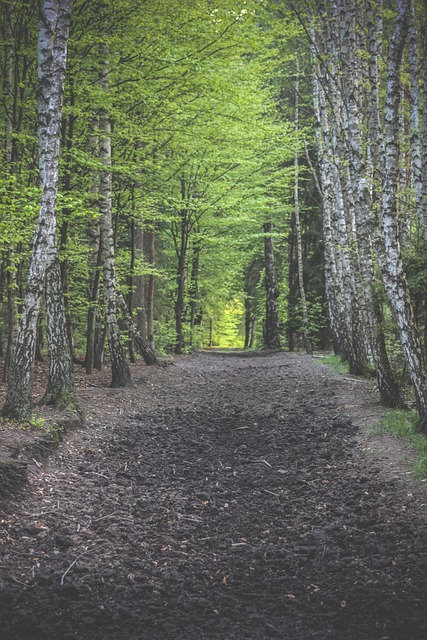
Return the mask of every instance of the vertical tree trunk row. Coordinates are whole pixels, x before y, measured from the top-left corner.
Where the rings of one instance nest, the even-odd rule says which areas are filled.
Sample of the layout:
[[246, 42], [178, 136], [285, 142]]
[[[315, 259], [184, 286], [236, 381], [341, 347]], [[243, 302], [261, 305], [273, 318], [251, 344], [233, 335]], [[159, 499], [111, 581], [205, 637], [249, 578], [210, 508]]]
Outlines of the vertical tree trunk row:
[[[309, 327], [308, 310], [305, 292], [303, 266], [303, 256], [300, 213], [299, 196], [299, 156], [298, 149], [295, 153], [294, 166], [295, 171], [294, 184], [294, 205], [295, 229], [297, 248], [298, 279], [300, 295], [302, 319], [303, 323], [303, 334], [304, 348], [308, 354], [312, 354], [312, 347], [309, 332]], [[300, 72], [298, 55], [296, 59], [295, 107], [295, 129], [298, 138], [299, 128], [299, 78]]]
[[[111, 386], [115, 388], [129, 386], [131, 382], [130, 370], [125, 355], [120, 334], [117, 317], [115, 263], [115, 254], [112, 215], [112, 188], [111, 125], [107, 111], [103, 109], [99, 113], [100, 149], [100, 159], [103, 167], [100, 173], [100, 218], [101, 252], [103, 267], [103, 278], [106, 331], [111, 360], [112, 381]], [[102, 64], [100, 83], [107, 100], [109, 88], [109, 49], [107, 44], [103, 43], [100, 47], [100, 52]]]
[[273, 225], [271, 221], [264, 222], [264, 242], [265, 264], [265, 280], [266, 302], [266, 311], [264, 333], [264, 347], [271, 349], [275, 349], [280, 348], [279, 317], [278, 312], [278, 299], [279, 295], [276, 274], [273, 239], [272, 235], [273, 231]]
[[400, 249], [396, 195], [398, 182], [399, 164], [398, 120], [400, 98], [399, 72], [410, 16], [410, 7], [406, 0], [398, 0], [398, 15], [394, 32], [390, 42], [387, 59], [387, 84], [385, 126], [385, 169], [383, 181], [381, 217], [381, 228], [385, 257], [383, 267], [383, 279], [399, 330], [401, 343], [405, 354], [409, 373], [415, 393], [416, 403], [420, 419], [420, 428], [424, 431], [427, 427], [427, 383], [425, 363], [419, 340]]
[[47, 270], [55, 263], [57, 256], [55, 209], [58, 185], [58, 171], [61, 125], [68, 38], [72, 4], [71, 0], [44, 0], [40, 16], [39, 37], [39, 84], [37, 106], [39, 149], [39, 166], [42, 189], [42, 193], [37, 227], [35, 235], [28, 280], [16, 342], [9, 369], [7, 396], [3, 411], [4, 415], [29, 419], [31, 415], [34, 357], [37, 326]]

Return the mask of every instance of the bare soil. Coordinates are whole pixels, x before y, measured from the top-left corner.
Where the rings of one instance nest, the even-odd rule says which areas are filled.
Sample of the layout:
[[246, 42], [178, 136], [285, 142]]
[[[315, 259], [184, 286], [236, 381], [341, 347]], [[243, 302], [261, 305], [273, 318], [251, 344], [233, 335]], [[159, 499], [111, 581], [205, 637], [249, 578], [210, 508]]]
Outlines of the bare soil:
[[134, 388], [126, 390], [109, 390], [107, 373], [86, 384], [80, 393], [86, 412], [86, 426], [70, 433], [46, 462], [28, 459], [29, 484], [24, 496], [4, 504], [0, 517], [0, 635], [3, 640], [258, 640], [276, 638], [283, 640], [419, 640], [427, 638], [427, 498], [424, 484], [415, 484], [404, 458], [406, 449], [397, 441], [367, 435], [365, 428], [382, 414], [371, 384], [339, 375], [304, 356], [285, 353], [225, 354], [206, 353], [178, 359], [166, 369], [133, 365]]

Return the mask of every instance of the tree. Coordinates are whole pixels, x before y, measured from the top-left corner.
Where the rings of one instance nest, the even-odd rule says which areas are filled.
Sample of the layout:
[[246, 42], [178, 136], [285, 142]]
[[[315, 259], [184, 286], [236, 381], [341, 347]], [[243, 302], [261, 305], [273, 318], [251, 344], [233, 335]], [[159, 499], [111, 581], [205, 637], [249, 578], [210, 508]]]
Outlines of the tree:
[[401, 343], [405, 354], [409, 373], [414, 390], [419, 419], [420, 430], [425, 431], [427, 427], [427, 399], [426, 366], [418, 336], [406, 275], [403, 264], [400, 248], [396, 198], [399, 150], [398, 139], [398, 117], [400, 98], [399, 72], [410, 15], [410, 5], [404, 0], [397, 0], [398, 12], [394, 32], [390, 42], [387, 58], [387, 87], [385, 121], [385, 165], [381, 212], [381, 229], [384, 246], [384, 257], [382, 261], [382, 269], [383, 279], [399, 330]]
[[266, 304], [264, 335], [264, 345], [266, 348], [275, 349], [280, 347], [279, 318], [277, 300], [279, 296], [277, 282], [273, 241], [273, 225], [271, 221], [264, 222], [264, 245], [265, 267], [265, 288]]
[[38, 222], [34, 242], [29, 274], [20, 322], [9, 370], [7, 394], [3, 414], [10, 417], [29, 418], [31, 414], [31, 406], [34, 358], [37, 324], [47, 271], [55, 263], [57, 256], [55, 209], [58, 185], [58, 170], [60, 143], [60, 133], [69, 30], [71, 18], [72, 0], [44, 0], [40, 17], [38, 54], [39, 58], [38, 122], [39, 162], [42, 190]]
[[[131, 382], [131, 376], [129, 367], [126, 361], [117, 320], [115, 257], [111, 206], [111, 183], [112, 179], [111, 168], [111, 126], [108, 113], [105, 109], [101, 109], [99, 121], [100, 141], [100, 159], [103, 167], [100, 173], [100, 228], [101, 256], [103, 267], [103, 277], [106, 330], [111, 359], [112, 379], [111, 386], [116, 388], [129, 386]], [[102, 43], [100, 47], [100, 54], [102, 63], [100, 79], [101, 86], [107, 97], [109, 86], [109, 49], [107, 43]]]
[[[301, 307], [303, 326], [303, 334], [304, 348], [308, 354], [312, 354], [312, 347], [309, 332], [309, 328], [307, 304], [305, 290], [303, 272], [303, 260], [302, 241], [300, 211], [299, 186], [299, 155], [298, 148], [295, 152], [294, 167], [295, 167], [294, 204], [295, 227], [298, 271], [298, 282], [300, 293]], [[296, 135], [298, 136], [300, 124], [299, 119], [299, 78], [300, 72], [298, 55], [296, 58], [296, 73], [295, 96], [295, 125]]]

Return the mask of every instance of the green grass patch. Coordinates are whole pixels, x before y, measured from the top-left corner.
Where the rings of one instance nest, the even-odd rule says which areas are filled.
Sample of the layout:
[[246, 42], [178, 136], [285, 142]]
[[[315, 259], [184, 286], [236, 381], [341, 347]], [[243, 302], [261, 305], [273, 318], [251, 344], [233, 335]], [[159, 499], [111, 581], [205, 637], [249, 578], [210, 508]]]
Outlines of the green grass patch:
[[318, 358], [317, 357], [315, 361], [323, 365], [329, 365], [332, 369], [338, 373], [344, 374], [348, 374], [349, 370], [348, 369], [348, 365], [342, 361], [340, 357], [335, 355], [331, 355]]
[[416, 451], [417, 457], [416, 462], [412, 464], [412, 469], [417, 478], [425, 478], [427, 475], [427, 438], [418, 431], [418, 413], [414, 410], [391, 410], [379, 422], [375, 431], [386, 432], [403, 439]]

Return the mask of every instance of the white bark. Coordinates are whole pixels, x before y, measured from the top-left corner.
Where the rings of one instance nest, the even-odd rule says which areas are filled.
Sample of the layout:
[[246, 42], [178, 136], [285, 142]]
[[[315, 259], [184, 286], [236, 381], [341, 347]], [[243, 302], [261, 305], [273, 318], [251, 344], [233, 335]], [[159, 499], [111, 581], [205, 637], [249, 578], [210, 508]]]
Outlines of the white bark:
[[[320, 177], [320, 187], [322, 195], [324, 258], [325, 284], [329, 318], [334, 345], [334, 349], [344, 355], [346, 348], [344, 314], [343, 292], [338, 273], [334, 248], [335, 244], [332, 232], [333, 190], [333, 185], [331, 177], [330, 162], [325, 147], [323, 132], [326, 125], [324, 113], [321, 108], [321, 91], [315, 47], [311, 46], [311, 55], [313, 67], [313, 104], [316, 121], [316, 136], [318, 160]], [[314, 44], [314, 29], [310, 33]]]
[[423, 196], [423, 206], [427, 209], [427, 34], [427, 10], [424, 11], [424, 36], [423, 59], [423, 104], [422, 127], [422, 174]]
[[414, 0], [410, 0], [409, 37], [409, 56], [410, 78], [410, 137], [412, 164], [412, 177], [418, 221], [420, 230], [420, 236], [427, 241], [427, 208], [424, 201], [423, 194], [422, 162], [421, 157], [421, 145], [419, 115], [419, 70], [417, 36], [415, 22], [415, 17]]
[[[100, 112], [100, 159], [103, 166], [100, 176], [100, 213], [101, 249], [103, 266], [104, 282], [105, 319], [111, 359], [112, 377], [112, 387], [123, 387], [131, 385], [131, 377], [129, 367], [126, 361], [119, 330], [117, 318], [115, 259], [115, 253], [113, 233], [112, 215], [111, 126], [107, 111], [103, 109]], [[107, 44], [101, 44], [100, 51], [102, 62], [102, 66], [100, 82], [103, 90], [107, 96], [109, 89], [109, 49]]]
[[[361, 289], [359, 269], [354, 244], [354, 226], [351, 213], [352, 209], [352, 192], [343, 158], [342, 143], [341, 145], [343, 116], [342, 89], [337, 85], [338, 56], [339, 46], [336, 25], [330, 20], [327, 42], [325, 41], [323, 55], [330, 60], [329, 68], [323, 63], [319, 65], [320, 72], [319, 76], [320, 84], [318, 91], [320, 113], [322, 124], [322, 135], [327, 161], [326, 172], [332, 185], [328, 195], [331, 199], [330, 240], [331, 246], [334, 253], [338, 279], [337, 286], [341, 291], [343, 340], [342, 356], [349, 364], [350, 371], [355, 374], [359, 374], [366, 370], [367, 359], [364, 326], [359, 293]], [[327, 241], [325, 236], [325, 250]]]
[[381, 228], [385, 251], [385, 259], [383, 267], [383, 279], [399, 330], [401, 342], [408, 366], [408, 370], [415, 393], [416, 403], [420, 419], [420, 429], [425, 430], [427, 426], [427, 396], [426, 369], [418, 336], [405, 273], [403, 266], [400, 247], [397, 218], [397, 204], [396, 193], [398, 181], [399, 161], [398, 119], [400, 96], [399, 71], [409, 19], [409, 6], [406, 0], [398, 0], [398, 16], [393, 36], [390, 43], [387, 60], [387, 84], [385, 126], [385, 153], [386, 163], [383, 184], [383, 192], [381, 212]]
[[31, 417], [31, 403], [35, 344], [37, 325], [47, 269], [54, 263], [57, 253], [55, 208], [58, 184], [58, 173], [60, 134], [68, 38], [71, 16], [72, 0], [44, 0], [42, 7], [39, 31], [38, 58], [39, 87], [37, 104], [39, 151], [39, 162], [42, 192], [38, 222], [35, 235], [27, 285], [19, 328], [8, 374], [8, 387], [6, 401], [3, 411], [5, 415], [26, 418]]
[[[299, 156], [298, 149], [295, 153], [294, 166], [295, 171], [294, 184], [294, 204], [295, 226], [297, 253], [298, 280], [300, 293], [301, 307], [303, 326], [303, 338], [305, 350], [308, 354], [312, 354], [312, 347], [310, 339], [309, 330], [308, 313], [303, 274], [303, 259], [300, 215], [299, 196]], [[299, 60], [297, 55], [296, 62], [296, 74], [295, 97], [295, 130], [298, 137], [299, 132], [299, 77], [300, 73], [299, 66]]]
[[[367, 168], [363, 152], [361, 113], [361, 95], [359, 79], [362, 75], [358, 60], [358, 49], [356, 37], [355, 5], [351, 0], [345, 5], [339, 0], [341, 15], [341, 62], [343, 93], [347, 113], [345, 136], [347, 148], [347, 160], [354, 188], [354, 221], [356, 232], [356, 254], [361, 257], [358, 261], [363, 289], [357, 292], [363, 312], [370, 349], [375, 367], [380, 394], [383, 402], [389, 406], [398, 406], [400, 402], [398, 387], [388, 360], [382, 328], [383, 319], [377, 295], [376, 279], [373, 256], [373, 239], [378, 235], [372, 209], [371, 191], [367, 175]], [[371, 132], [378, 120], [376, 116], [371, 118]], [[372, 157], [378, 160], [377, 150]], [[379, 131], [375, 131], [375, 135], [380, 135]]]

